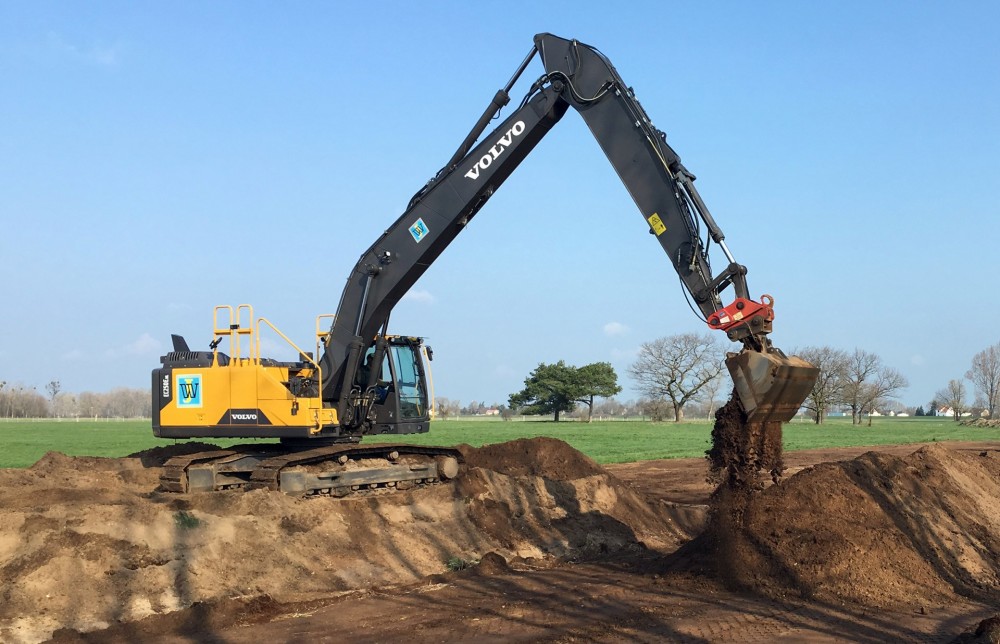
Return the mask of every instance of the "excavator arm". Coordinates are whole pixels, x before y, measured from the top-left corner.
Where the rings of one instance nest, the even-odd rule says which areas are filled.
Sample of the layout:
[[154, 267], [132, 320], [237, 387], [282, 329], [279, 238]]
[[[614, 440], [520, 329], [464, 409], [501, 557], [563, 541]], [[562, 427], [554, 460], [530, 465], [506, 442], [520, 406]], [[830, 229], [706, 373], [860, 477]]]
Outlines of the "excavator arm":
[[[419, 356], [426, 349], [420, 338], [388, 335], [390, 311], [458, 235], [512, 172], [571, 107], [581, 115], [636, 203], [647, 228], [662, 246], [697, 310], [711, 328], [723, 330], [744, 348], [726, 358], [746, 422], [762, 424], [737, 428], [745, 442], [757, 442], [795, 414], [816, 379], [817, 369], [772, 347], [768, 339], [773, 318], [772, 298], [750, 299], [745, 268], [734, 260], [719, 229], [694, 187], [694, 179], [607, 59], [592, 47], [541, 33], [509, 82], [496, 95], [447, 164], [412, 198], [405, 211], [360, 257], [348, 279], [318, 361], [289, 341], [300, 357], [288, 363], [260, 356], [261, 326], [277, 331], [265, 318], [255, 318], [250, 305], [215, 307], [211, 351], [192, 351], [179, 335], [152, 375], [153, 433], [163, 438], [220, 437], [280, 438], [280, 444], [252, 444], [175, 456], [164, 465], [160, 488], [177, 493], [261, 486], [294, 494], [329, 494], [335, 496], [432, 484], [456, 478], [461, 468], [462, 453], [454, 449], [380, 443], [358, 445], [366, 433], [403, 434], [427, 431], [431, 415], [428, 408], [429, 377]], [[509, 91], [537, 54], [545, 69], [510, 115], [484, 137], [484, 133], [510, 99]], [[716, 274], [708, 258], [712, 243], [720, 248], [728, 263]], [[222, 338], [229, 337], [231, 356], [218, 350]], [[726, 305], [721, 293], [732, 286], [734, 298]]]
[[[534, 38], [534, 46], [505, 87], [499, 91], [450, 161], [414, 196], [406, 210], [360, 258], [350, 274], [320, 360], [323, 397], [328, 404], [336, 406], [342, 426], [362, 423], [363, 389], [355, 384], [362, 357], [374, 343], [376, 365], [385, 351], [389, 316], [395, 305], [462, 230], [513, 171], [571, 106], [581, 115], [634, 200], [651, 234], [656, 237], [707, 324], [743, 344], [745, 349], [727, 360], [743, 406], [753, 420], [786, 420], [797, 411], [815, 381], [816, 369], [796, 358], [789, 358], [771, 346], [767, 338], [774, 315], [769, 295], [756, 302], [749, 297], [745, 267], [737, 263], [725, 243], [725, 237], [694, 187], [694, 178], [608, 60], [592, 46], [541, 33]], [[509, 100], [509, 91], [537, 53], [546, 69], [514, 111], [484, 138], [481, 134]], [[729, 263], [714, 274], [709, 259], [709, 245], [716, 243]], [[722, 291], [732, 286], [735, 298], [724, 306]]]

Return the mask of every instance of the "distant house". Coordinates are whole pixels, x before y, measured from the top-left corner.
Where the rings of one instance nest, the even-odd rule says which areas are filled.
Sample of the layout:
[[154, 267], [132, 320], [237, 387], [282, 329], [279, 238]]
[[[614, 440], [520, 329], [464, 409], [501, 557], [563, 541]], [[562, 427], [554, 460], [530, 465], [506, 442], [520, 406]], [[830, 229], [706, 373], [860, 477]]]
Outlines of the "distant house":
[[[955, 413], [953, 409], [949, 406], [943, 406], [938, 409], [937, 414], [939, 416], [954, 417]], [[971, 412], [966, 411], [960, 414], [961, 417], [971, 416]]]

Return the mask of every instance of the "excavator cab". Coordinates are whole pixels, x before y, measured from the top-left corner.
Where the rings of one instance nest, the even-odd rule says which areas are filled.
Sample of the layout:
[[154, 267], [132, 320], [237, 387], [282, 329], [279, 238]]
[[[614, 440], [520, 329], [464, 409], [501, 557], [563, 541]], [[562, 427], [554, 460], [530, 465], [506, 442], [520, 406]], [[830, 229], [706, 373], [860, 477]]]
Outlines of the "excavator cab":
[[[419, 433], [428, 431], [431, 418], [432, 381], [429, 363], [429, 353], [421, 338], [400, 336], [389, 336], [385, 353], [370, 393], [373, 397], [372, 409], [374, 413], [374, 433]], [[363, 364], [368, 365], [374, 358], [376, 351], [374, 345], [366, 353]], [[362, 368], [359, 372], [359, 379], [368, 377]]]

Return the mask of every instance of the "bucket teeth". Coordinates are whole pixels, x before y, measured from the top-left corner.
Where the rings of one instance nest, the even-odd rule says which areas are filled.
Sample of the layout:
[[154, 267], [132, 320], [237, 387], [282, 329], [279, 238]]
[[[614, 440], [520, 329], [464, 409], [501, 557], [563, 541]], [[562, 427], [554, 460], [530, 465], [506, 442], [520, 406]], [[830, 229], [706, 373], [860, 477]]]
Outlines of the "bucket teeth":
[[785, 423], [794, 417], [811, 391], [819, 373], [819, 369], [797, 356], [786, 356], [778, 350], [770, 349], [765, 352], [746, 349], [736, 354], [730, 354], [725, 361], [733, 380], [737, 394], [747, 416], [747, 421], [752, 423], [777, 421]]

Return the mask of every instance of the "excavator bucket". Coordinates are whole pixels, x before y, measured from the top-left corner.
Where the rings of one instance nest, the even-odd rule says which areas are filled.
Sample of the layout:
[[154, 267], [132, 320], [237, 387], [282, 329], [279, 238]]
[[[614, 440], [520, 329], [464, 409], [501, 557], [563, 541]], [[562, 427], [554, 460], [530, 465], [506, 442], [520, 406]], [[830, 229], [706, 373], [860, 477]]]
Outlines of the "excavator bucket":
[[729, 355], [725, 361], [734, 382], [736, 392], [748, 417], [747, 422], [752, 423], [776, 421], [785, 422], [793, 418], [811, 391], [819, 373], [819, 369], [797, 356], [787, 356], [773, 348], [765, 352], [746, 349], [738, 353]]

